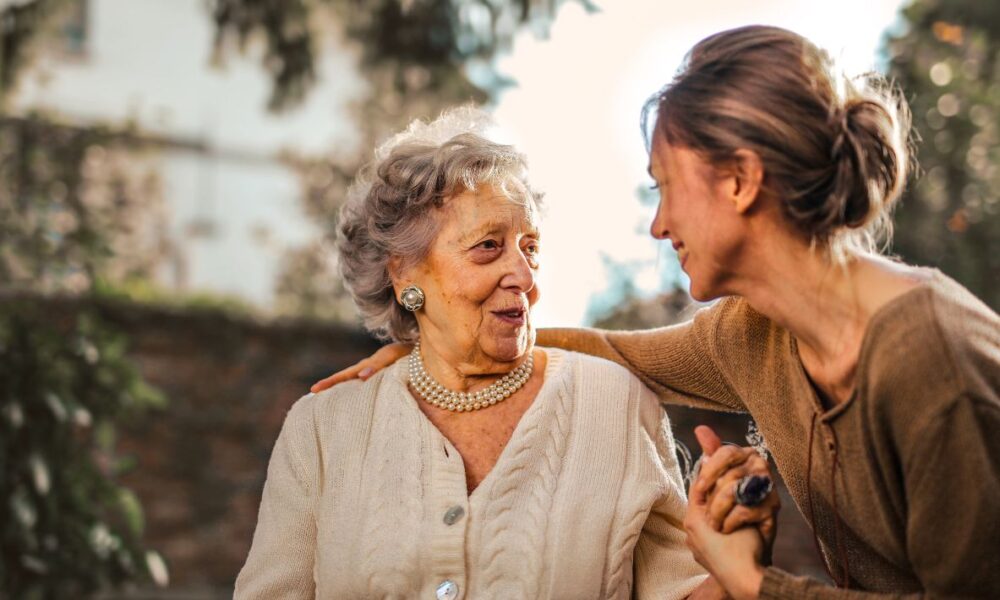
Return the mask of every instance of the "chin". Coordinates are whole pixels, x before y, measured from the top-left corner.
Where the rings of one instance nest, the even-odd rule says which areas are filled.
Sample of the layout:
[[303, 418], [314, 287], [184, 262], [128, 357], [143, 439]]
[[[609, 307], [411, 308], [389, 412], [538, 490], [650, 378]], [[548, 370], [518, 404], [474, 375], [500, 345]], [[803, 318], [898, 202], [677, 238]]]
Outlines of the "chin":
[[689, 288], [689, 294], [691, 298], [699, 302], [707, 302], [718, 298], [724, 295], [712, 286], [699, 285], [698, 281], [691, 277]]
[[531, 350], [534, 342], [534, 330], [526, 327], [512, 334], [508, 333], [495, 336], [483, 343], [484, 352], [493, 359], [499, 362], [515, 362]]
[[689, 290], [689, 294], [693, 300], [700, 302], [706, 302], [715, 298], [692, 285]]

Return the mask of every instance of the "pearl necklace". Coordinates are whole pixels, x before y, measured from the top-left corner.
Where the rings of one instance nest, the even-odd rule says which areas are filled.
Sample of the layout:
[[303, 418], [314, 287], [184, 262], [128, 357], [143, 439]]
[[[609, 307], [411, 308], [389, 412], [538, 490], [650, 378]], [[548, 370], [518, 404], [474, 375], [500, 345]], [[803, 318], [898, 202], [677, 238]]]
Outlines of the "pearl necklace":
[[475, 392], [457, 392], [447, 389], [439, 383], [425, 370], [420, 351], [420, 345], [417, 341], [409, 357], [409, 380], [415, 390], [430, 404], [447, 410], [459, 412], [476, 410], [493, 405], [506, 399], [522, 387], [532, 374], [533, 366], [533, 356], [530, 352], [525, 362], [486, 388]]

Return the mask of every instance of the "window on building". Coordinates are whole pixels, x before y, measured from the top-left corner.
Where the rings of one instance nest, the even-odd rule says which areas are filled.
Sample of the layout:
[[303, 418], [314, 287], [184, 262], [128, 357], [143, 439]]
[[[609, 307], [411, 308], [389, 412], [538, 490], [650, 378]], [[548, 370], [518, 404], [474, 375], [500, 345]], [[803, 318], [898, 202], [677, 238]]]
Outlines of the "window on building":
[[60, 49], [64, 54], [71, 56], [83, 56], [87, 53], [88, 31], [88, 9], [89, 0], [71, 0], [62, 10], [58, 17], [57, 26]]

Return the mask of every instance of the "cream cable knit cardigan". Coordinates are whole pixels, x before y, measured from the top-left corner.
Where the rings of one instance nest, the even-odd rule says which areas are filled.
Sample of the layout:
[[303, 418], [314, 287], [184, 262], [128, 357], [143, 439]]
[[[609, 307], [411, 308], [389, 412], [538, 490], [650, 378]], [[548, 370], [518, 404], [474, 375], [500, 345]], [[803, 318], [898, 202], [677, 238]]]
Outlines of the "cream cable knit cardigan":
[[598, 358], [549, 348], [544, 384], [491, 472], [470, 496], [467, 492], [462, 458], [425, 416], [407, 389], [405, 358], [366, 382], [354, 381], [299, 400], [289, 412], [272, 454], [252, 548], [236, 583], [235, 599], [362, 598], [512, 598], [683, 598], [705, 578], [686, 547], [681, 522], [686, 502], [669, 423], [655, 396], [624, 368]]

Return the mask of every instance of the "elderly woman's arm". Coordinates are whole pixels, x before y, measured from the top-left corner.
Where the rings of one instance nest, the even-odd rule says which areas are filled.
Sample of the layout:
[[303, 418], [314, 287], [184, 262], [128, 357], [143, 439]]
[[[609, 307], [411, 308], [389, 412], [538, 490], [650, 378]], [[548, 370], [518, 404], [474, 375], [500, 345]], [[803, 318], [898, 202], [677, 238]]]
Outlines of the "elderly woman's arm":
[[236, 582], [234, 600], [311, 599], [315, 597], [314, 560], [316, 533], [314, 509], [318, 485], [318, 457], [315, 449], [307, 450], [309, 440], [315, 439], [311, 433], [312, 423], [312, 397], [298, 402], [289, 413], [273, 450], [269, 465], [257, 524], [248, 558]]
[[643, 425], [643, 439], [641, 455], [653, 459], [636, 461], [652, 471], [642, 477], [659, 483], [660, 491], [641, 529], [634, 551], [634, 599], [679, 599], [687, 597], [694, 592], [693, 597], [703, 597], [706, 572], [694, 559], [685, 542], [686, 534], [683, 526], [686, 504], [683, 479], [676, 458], [675, 445], [668, 417], [656, 404], [651, 392], [643, 387], [641, 393], [644, 399], [639, 418]]

